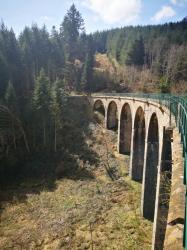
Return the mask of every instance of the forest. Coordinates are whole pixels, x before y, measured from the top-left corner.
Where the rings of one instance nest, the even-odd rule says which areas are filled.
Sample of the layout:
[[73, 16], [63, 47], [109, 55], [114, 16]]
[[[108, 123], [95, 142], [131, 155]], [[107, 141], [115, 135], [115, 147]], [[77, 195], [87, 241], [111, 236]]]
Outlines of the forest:
[[[186, 93], [187, 89], [187, 19], [185, 18], [180, 22], [161, 25], [155, 25], [120, 28], [87, 34], [85, 30], [83, 17], [73, 4], [68, 11], [58, 30], [54, 25], [49, 33], [45, 26], [39, 28], [36, 23], [30, 27], [26, 27], [17, 37], [12, 28], [8, 29], [2, 20], [0, 27], [0, 159], [2, 163], [0, 168], [1, 176], [15, 174], [23, 161], [27, 161], [32, 156], [41, 152], [55, 156], [61, 153], [63, 146], [63, 129], [66, 124], [64, 120], [64, 113], [68, 113], [67, 106], [67, 101], [72, 93], [87, 93], [101, 91], [121, 91], [164, 92]], [[95, 58], [99, 55], [104, 55], [113, 68], [112, 74], [106, 69], [98, 71]]]
[[[162, 92], [167, 93], [169, 92], [182, 93], [186, 92], [187, 68], [187, 20], [185, 17], [181, 22], [173, 23], [167, 23], [163, 25], [156, 25], [140, 26], [134, 27], [132, 26], [110, 30], [109, 31], [97, 32], [93, 34], [94, 46], [95, 50], [100, 53], [106, 53], [110, 60], [117, 61], [122, 68], [121, 76], [115, 78], [118, 79], [118, 83], [124, 82], [130, 86], [130, 90], [133, 92], [138, 90], [142, 92]], [[139, 83], [141, 88], [137, 89], [135, 83]], [[151, 89], [152, 85], [156, 85], [156, 88]]]

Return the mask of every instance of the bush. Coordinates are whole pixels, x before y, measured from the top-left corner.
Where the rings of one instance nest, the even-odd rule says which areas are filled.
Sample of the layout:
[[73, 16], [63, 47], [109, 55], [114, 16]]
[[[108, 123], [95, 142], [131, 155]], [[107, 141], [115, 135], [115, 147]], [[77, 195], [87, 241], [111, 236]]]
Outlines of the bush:
[[170, 87], [171, 85], [166, 78], [167, 77], [162, 77], [160, 80], [159, 84], [159, 88], [161, 93], [169, 93], [170, 91]]

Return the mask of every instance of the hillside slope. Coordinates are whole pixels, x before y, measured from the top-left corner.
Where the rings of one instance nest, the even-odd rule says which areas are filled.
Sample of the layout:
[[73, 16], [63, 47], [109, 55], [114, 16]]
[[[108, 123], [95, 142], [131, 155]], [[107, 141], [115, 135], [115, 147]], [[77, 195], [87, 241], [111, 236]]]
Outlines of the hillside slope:
[[[55, 166], [55, 172], [58, 177], [56, 180], [43, 178], [25, 180], [19, 184], [5, 188], [0, 193], [1, 202], [0, 245], [0, 249], [36, 249], [40, 250], [75, 249], [96, 249], [100, 250], [107, 249], [111, 249], [127, 250], [138, 249], [147, 250], [151, 248], [151, 235], [152, 227], [151, 223], [140, 216], [140, 207], [141, 185], [130, 180], [128, 176], [128, 158], [120, 157], [116, 152], [116, 147], [117, 133], [106, 130], [92, 119], [88, 118], [86, 110], [82, 114], [85, 102], [81, 103], [79, 99], [74, 98], [74, 101], [69, 100], [70, 110], [69, 117], [72, 117], [73, 124], [69, 118], [65, 126], [69, 133], [64, 134], [64, 144], [68, 155], [63, 155], [60, 162]], [[87, 126], [87, 132], [81, 135], [82, 127]], [[109, 168], [113, 181], [108, 175], [106, 168]], [[85, 140], [76, 140], [80, 137]], [[47, 168], [49, 163], [46, 163], [45, 168]]]
[[124, 82], [130, 85], [131, 91], [156, 92], [160, 91], [164, 92], [183, 93], [187, 92], [187, 23], [185, 18], [181, 22], [171, 23], [167, 23], [162, 25], [132, 26], [113, 29], [101, 32], [97, 32], [93, 34], [93, 39], [96, 51], [103, 54], [107, 54], [110, 59], [115, 60], [122, 66], [123, 70], [122, 75], [119, 79], [114, 79], [117, 81]]
[[115, 58], [110, 57], [105, 54], [97, 53], [95, 56], [94, 71], [94, 75], [93, 84], [96, 88], [97, 91], [104, 91], [109, 92], [113, 91], [122, 92], [160, 92], [159, 85], [154, 83], [158, 83], [158, 78], [151, 74], [150, 70], [145, 68], [146, 69], [141, 70], [135, 67], [123, 66], [118, 63]]

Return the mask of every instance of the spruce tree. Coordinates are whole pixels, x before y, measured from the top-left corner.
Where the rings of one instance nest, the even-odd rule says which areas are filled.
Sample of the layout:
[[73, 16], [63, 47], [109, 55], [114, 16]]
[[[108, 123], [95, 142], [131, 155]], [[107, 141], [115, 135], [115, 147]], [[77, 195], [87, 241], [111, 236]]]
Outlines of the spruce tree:
[[51, 32], [50, 41], [50, 57], [49, 72], [49, 76], [51, 81], [55, 81], [55, 79], [60, 77], [62, 74], [62, 68], [64, 68], [65, 64], [64, 48], [63, 43], [60, 38], [60, 36], [58, 32], [55, 28], [55, 26], [54, 25]]
[[142, 66], [144, 63], [145, 52], [144, 45], [142, 37], [139, 38], [141, 39], [136, 39], [132, 44], [127, 54], [126, 63], [127, 65], [131, 65]]
[[0, 98], [3, 98], [6, 90], [8, 79], [9, 78], [8, 65], [6, 59], [3, 55], [1, 51], [0, 52]]
[[[15, 115], [15, 114], [17, 111], [17, 100], [14, 87], [11, 81], [9, 81], [5, 95], [5, 99], [7, 107], [9, 108], [11, 112]], [[15, 121], [13, 118], [11, 122], [13, 140], [14, 148], [16, 149], [17, 145], [16, 147], [16, 136]]]
[[47, 125], [47, 121], [49, 121], [50, 113], [50, 102], [51, 98], [50, 93], [50, 86], [49, 79], [50, 78], [46, 77], [44, 69], [41, 69], [40, 73], [37, 79], [36, 79], [34, 92], [33, 95], [33, 102], [34, 110], [36, 111], [38, 115], [38, 119], [41, 119], [42, 123], [43, 131], [43, 145], [46, 146], [47, 140], [47, 131], [46, 133]]
[[10, 82], [9, 80], [5, 95], [5, 100], [6, 104], [12, 112], [13, 111], [17, 111], [17, 100], [15, 91], [14, 87], [11, 80]]
[[64, 43], [64, 47], [66, 59], [68, 61], [74, 62], [78, 53], [77, 48], [78, 43], [78, 39], [80, 35], [81, 32], [84, 31], [84, 21], [80, 13], [76, 8], [74, 4], [73, 4], [68, 11], [68, 12], [64, 18], [64, 19], [61, 25], [61, 36]]
[[50, 107], [53, 120], [54, 128], [54, 150], [56, 153], [57, 149], [57, 135], [62, 123], [62, 113], [63, 107], [66, 101], [66, 95], [64, 89], [63, 83], [61, 80], [57, 79], [53, 84], [52, 88], [51, 89], [51, 103]]
[[90, 91], [94, 90], [94, 86], [92, 86], [93, 72], [93, 59], [94, 61], [93, 54], [90, 52], [86, 54], [85, 63], [84, 63], [82, 75], [81, 80], [81, 90], [84, 91]]

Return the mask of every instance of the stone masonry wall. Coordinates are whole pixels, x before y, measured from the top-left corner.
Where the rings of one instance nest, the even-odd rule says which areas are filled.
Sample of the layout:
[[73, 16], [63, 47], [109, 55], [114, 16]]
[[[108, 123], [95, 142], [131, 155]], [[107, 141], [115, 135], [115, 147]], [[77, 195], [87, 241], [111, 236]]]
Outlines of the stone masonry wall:
[[168, 216], [166, 233], [165, 237], [164, 250], [182, 250], [183, 248], [183, 231], [184, 227], [183, 222], [184, 224], [185, 204], [185, 187], [183, 183], [183, 171], [184, 161], [182, 155], [183, 150], [180, 138], [180, 135], [177, 128], [176, 127], [173, 131], [172, 155], [173, 162], [172, 169], [172, 179], [171, 194], [169, 208], [169, 212]]

